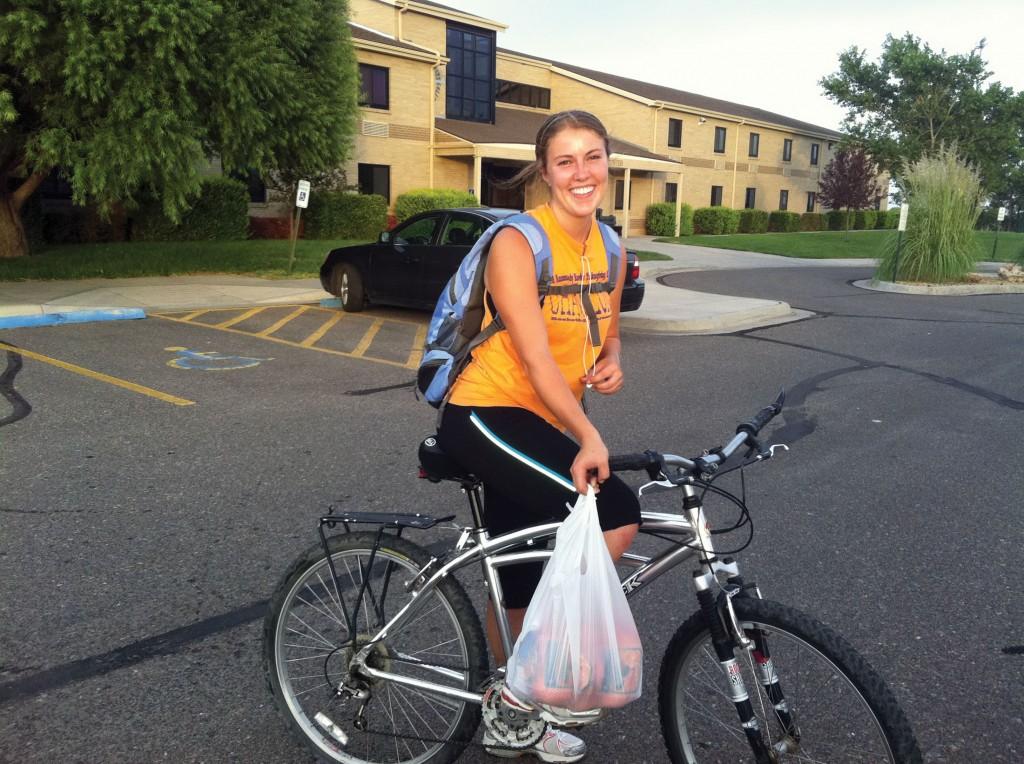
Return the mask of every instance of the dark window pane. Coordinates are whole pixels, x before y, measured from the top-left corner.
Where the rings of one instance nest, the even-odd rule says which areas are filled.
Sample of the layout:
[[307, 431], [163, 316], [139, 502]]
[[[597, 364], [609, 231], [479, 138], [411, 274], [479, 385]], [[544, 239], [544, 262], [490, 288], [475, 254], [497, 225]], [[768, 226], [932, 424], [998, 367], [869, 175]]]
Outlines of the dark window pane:
[[447, 43], [449, 56], [451, 55], [453, 47], [462, 47], [462, 35], [460, 31], [448, 28], [447, 33]]
[[669, 118], [669, 128], [668, 145], [671, 147], [681, 147], [682, 135], [682, 121], [678, 119]]
[[475, 36], [470, 32], [463, 32], [463, 40], [462, 47], [469, 51], [473, 50], [475, 46]]
[[712, 186], [711, 193], [711, 206], [719, 206], [722, 204], [723, 186]]
[[819, 144], [811, 144], [811, 150], [810, 165], [817, 165], [819, 157]]
[[717, 153], [724, 153], [726, 140], [726, 128], [720, 127], [715, 127], [715, 136], [714, 151]]
[[448, 75], [461, 76], [462, 72], [462, 68], [463, 54], [461, 50], [456, 49], [454, 50], [449, 50], [448, 54], [450, 58], [450, 62], [447, 66]]
[[759, 152], [759, 133], [751, 133], [749, 140], [748, 155], [751, 157], [757, 157]]
[[458, 118], [461, 113], [461, 99], [449, 95], [446, 100], [446, 118]]
[[475, 83], [475, 98], [478, 100], [489, 101], [490, 91], [489, 82], [477, 80]]
[[677, 200], [678, 185], [675, 183], [665, 183], [665, 202], [675, 203]]
[[807, 192], [807, 203], [806, 212], [814, 212], [815, 202], [816, 201], [814, 192]]
[[478, 79], [490, 80], [490, 55], [478, 53], [475, 56], [476, 67], [475, 72], [475, 77]]
[[490, 108], [490, 101], [475, 101], [475, 113], [474, 115], [475, 119], [482, 121], [489, 121], [491, 117]]
[[390, 167], [386, 165], [358, 164], [358, 180], [360, 193], [367, 194], [378, 194], [382, 196], [390, 203]]
[[783, 211], [788, 210], [788, 190], [781, 190], [780, 193], [779, 209]]
[[449, 77], [447, 85], [447, 94], [449, 97], [453, 97], [461, 98], [463, 94], [463, 80], [458, 77]]
[[489, 36], [478, 36], [476, 39], [476, 51], [483, 53], [490, 53], [491, 49], [491, 42]]
[[462, 116], [468, 119], [473, 119], [474, 111], [473, 101], [469, 98], [464, 98], [462, 102], [461, 109]]
[[790, 139], [784, 139], [783, 157], [783, 161], [791, 161], [793, 141]]
[[745, 203], [745, 209], [751, 209], [755, 208], [756, 200], [756, 188], [746, 188]]
[[614, 203], [615, 209], [623, 209], [624, 199], [624, 193], [625, 185], [623, 180], [615, 180], [615, 198]]

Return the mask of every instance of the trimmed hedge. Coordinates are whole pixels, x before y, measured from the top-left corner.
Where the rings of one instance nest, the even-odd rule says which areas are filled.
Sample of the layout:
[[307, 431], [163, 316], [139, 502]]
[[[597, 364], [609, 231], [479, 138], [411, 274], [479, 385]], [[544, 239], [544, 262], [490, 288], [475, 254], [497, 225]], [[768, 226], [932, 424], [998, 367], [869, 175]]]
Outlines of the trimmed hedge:
[[853, 212], [849, 210], [832, 210], [826, 213], [828, 231], [839, 231], [846, 230], [853, 227]]
[[867, 210], [857, 210], [854, 215], [854, 228], [858, 230], [874, 230], [878, 212], [872, 209]]
[[[646, 211], [645, 227], [648, 235], [671, 237], [675, 235], [675, 204], [666, 202], [650, 204]], [[693, 215], [693, 210], [690, 205], [682, 204], [680, 208], [680, 236], [689, 236], [694, 234]]]
[[886, 211], [885, 218], [885, 223], [884, 227], [887, 229], [897, 229], [899, 223], [900, 213], [901, 211], [899, 207], [895, 207]]
[[414, 189], [398, 196], [395, 203], [395, 214], [399, 223], [419, 213], [435, 209], [440, 209], [464, 207], [480, 207], [479, 203], [473, 194], [453, 189]]
[[767, 232], [769, 223], [769, 214], [766, 210], [750, 209], [740, 210], [739, 233], [762, 233]]
[[820, 213], [808, 212], [800, 215], [800, 231], [821, 231], [827, 229], [827, 223], [824, 214]]
[[246, 239], [248, 234], [248, 215], [249, 193], [247, 186], [243, 182], [226, 177], [202, 178], [200, 194], [190, 208], [182, 213], [180, 222], [176, 225], [164, 215], [158, 204], [150, 204], [141, 209], [133, 220], [132, 235], [133, 240], [166, 241], [211, 240], [231, 240]]
[[736, 233], [739, 227], [740, 217], [740, 211], [724, 207], [716, 206], [714, 207], [703, 207], [695, 210], [693, 216], [694, 231], [698, 234], [711, 234], [715, 235]]
[[885, 229], [887, 224], [887, 210], [881, 210], [876, 212], [875, 226], [873, 227], [876, 229]]
[[311, 195], [308, 208], [303, 216], [305, 227], [304, 237], [310, 239], [375, 239], [385, 227], [387, 215], [387, 203], [382, 195], [366, 195], [342, 191], [323, 191]]
[[796, 232], [801, 230], [801, 217], [799, 213], [779, 210], [771, 212], [769, 216], [768, 229], [771, 232]]

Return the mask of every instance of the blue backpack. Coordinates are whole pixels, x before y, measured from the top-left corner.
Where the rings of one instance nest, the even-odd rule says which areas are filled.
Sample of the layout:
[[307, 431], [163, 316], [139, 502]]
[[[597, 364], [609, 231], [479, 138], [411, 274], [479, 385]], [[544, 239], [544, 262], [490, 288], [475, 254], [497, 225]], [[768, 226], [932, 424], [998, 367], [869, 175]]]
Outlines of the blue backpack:
[[[435, 408], [442, 408], [457, 377], [469, 362], [473, 350], [505, 327], [499, 315], [483, 330], [485, 288], [484, 277], [487, 256], [495, 235], [505, 227], [515, 228], [526, 238], [534, 254], [539, 298], [541, 305], [548, 294], [579, 294], [579, 286], [551, 286], [552, 254], [547, 234], [537, 220], [529, 214], [519, 213], [492, 224], [478, 239], [440, 295], [430, 322], [417, 375], [417, 391]], [[598, 222], [608, 259], [608, 283], [593, 285], [592, 292], [613, 291], [618, 277], [621, 252], [619, 238], [610, 227]], [[587, 313], [593, 318], [593, 310], [588, 306]]]

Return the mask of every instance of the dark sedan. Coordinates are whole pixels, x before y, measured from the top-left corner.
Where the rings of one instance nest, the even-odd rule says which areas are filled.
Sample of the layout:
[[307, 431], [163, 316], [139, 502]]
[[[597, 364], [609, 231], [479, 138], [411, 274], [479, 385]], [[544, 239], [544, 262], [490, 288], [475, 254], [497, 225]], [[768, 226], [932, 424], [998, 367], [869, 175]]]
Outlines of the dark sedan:
[[[320, 270], [320, 280], [325, 290], [339, 297], [344, 311], [357, 312], [368, 303], [433, 309], [440, 293], [476, 240], [494, 222], [515, 214], [517, 210], [494, 208], [467, 208], [431, 211], [416, 215], [390, 231], [382, 232], [376, 243], [335, 249], [330, 252]], [[627, 277], [623, 293], [621, 311], [639, 309], [644, 293], [644, 282], [639, 279], [639, 267], [635, 253], [627, 250]]]

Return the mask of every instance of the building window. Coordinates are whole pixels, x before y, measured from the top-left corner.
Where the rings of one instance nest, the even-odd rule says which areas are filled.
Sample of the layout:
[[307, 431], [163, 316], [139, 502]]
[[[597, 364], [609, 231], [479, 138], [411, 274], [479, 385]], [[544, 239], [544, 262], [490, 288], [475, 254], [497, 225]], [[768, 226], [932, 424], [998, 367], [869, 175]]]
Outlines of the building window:
[[881, 200], [882, 200], [881, 196], [876, 196], [875, 198], [874, 205], [874, 209], [877, 210], [881, 210]]
[[807, 192], [807, 203], [806, 212], [813, 212], [814, 210], [816, 198], [815, 192]]
[[711, 206], [721, 206], [723, 195], [723, 186], [711, 186]]
[[810, 163], [812, 166], [818, 164], [819, 158], [819, 153], [820, 145], [816, 143], [812, 144], [811, 143]]
[[746, 187], [745, 204], [745, 209], [754, 209], [756, 201], [756, 188], [750, 187]]
[[446, 118], [494, 123], [494, 102], [496, 91], [495, 68], [495, 32], [450, 24], [447, 28], [447, 46], [446, 53], [450, 60], [447, 66], [446, 95]]
[[[616, 210], [628, 209], [623, 204], [629, 205], [629, 201], [625, 199], [625, 184], [624, 180], [615, 180], [615, 199], [614, 204]], [[630, 198], [631, 196], [632, 188], [631, 186], [630, 193]]]
[[678, 188], [678, 184], [666, 182], [665, 187], [665, 201], [671, 203], [675, 203], [677, 200]]
[[779, 206], [779, 210], [784, 211], [788, 210], [788, 198], [789, 194], [788, 190], [780, 190]]
[[496, 101], [506, 103], [545, 109], [550, 109], [550, 89], [522, 83], [498, 79], [496, 80], [495, 95]]
[[682, 120], [679, 119], [669, 118], [668, 123], [668, 146], [677, 148], [681, 147], [682, 141]]
[[359, 163], [358, 168], [358, 185], [360, 194], [376, 194], [383, 197], [390, 206], [390, 166], [386, 165], [366, 164]]
[[380, 109], [389, 109], [389, 69], [385, 67], [375, 66], [367, 64], [359, 64], [361, 80], [361, 90], [359, 100], [359, 105]]
[[265, 184], [258, 171], [252, 168], [244, 170], [231, 172], [229, 176], [246, 184], [249, 196], [249, 203], [267, 203], [267, 192]]
[[714, 153], [725, 153], [726, 135], [726, 128], [722, 127], [716, 127], [715, 132]]
[[782, 159], [787, 162], [792, 160], [792, 153], [793, 143], [792, 139], [784, 139], [783, 151], [783, 155]]
[[759, 151], [759, 133], [751, 132], [749, 138], [748, 157], [758, 157]]

